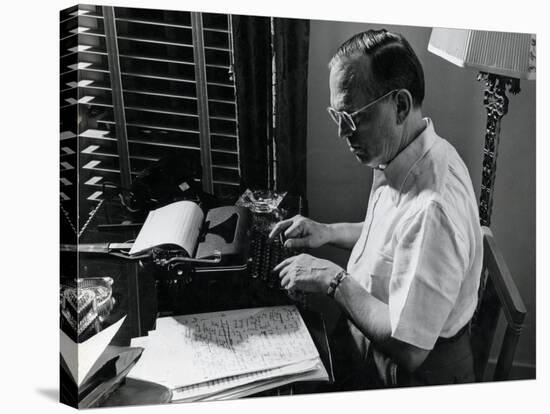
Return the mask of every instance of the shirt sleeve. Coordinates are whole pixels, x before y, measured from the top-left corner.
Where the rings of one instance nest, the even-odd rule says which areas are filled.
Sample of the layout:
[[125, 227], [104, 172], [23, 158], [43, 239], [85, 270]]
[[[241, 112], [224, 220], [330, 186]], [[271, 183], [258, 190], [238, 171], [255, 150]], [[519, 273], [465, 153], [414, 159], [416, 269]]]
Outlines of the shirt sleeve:
[[459, 293], [466, 269], [466, 244], [439, 203], [431, 202], [428, 206], [409, 219], [397, 235], [397, 242], [395, 251], [393, 269], [389, 289], [389, 305], [392, 337], [426, 350], [431, 350], [439, 336], [449, 315], [453, 308]]

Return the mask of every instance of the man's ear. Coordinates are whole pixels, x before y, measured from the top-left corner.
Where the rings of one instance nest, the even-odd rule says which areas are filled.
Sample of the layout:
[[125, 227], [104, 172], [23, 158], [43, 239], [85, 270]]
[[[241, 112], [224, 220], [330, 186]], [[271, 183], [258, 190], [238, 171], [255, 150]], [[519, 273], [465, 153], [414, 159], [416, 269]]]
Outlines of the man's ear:
[[407, 118], [412, 108], [413, 101], [412, 96], [408, 90], [404, 89], [400, 89], [396, 95], [396, 120], [399, 125], [403, 123]]

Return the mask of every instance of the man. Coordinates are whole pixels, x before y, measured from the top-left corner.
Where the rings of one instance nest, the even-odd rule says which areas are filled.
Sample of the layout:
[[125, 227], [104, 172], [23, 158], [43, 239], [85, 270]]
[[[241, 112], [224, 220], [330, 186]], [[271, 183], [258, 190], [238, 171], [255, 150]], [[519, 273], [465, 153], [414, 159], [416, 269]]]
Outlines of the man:
[[421, 107], [424, 96], [424, 80], [422, 66], [408, 42], [400, 35], [381, 30], [357, 34], [342, 45], [330, 62], [330, 115], [338, 126], [338, 133], [359, 162], [374, 169], [373, 180], [365, 221], [361, 223], [322, 224], [299, 216], [278, 223], [271, 232], [271, 238], [283, 232], [287, 239], [285, 247], [313, 248], [329, 244], [353, 249], [346, 270], [329, 261], [304, 254], [287, 259], [275, 267], [283, 287], [289, 290], [326, 293], [340, 305], [347, 321], [337, 328], [338, 336], [351, 340], [344, 350], [333, 350], [337, 357], [352, 359], [345, 368], [335, 366], [338, 380], [338, 369], [347, 374], [355, 367], [352, 377], [356, 384], [410, 385], [465, 382], [473, 381], [473, 366], [468, 327], [476, 306], [482, 257], [482, 239], [475, 196], [468, 170], [453, 147], [436, 134], [431, 119], [423, 118]]

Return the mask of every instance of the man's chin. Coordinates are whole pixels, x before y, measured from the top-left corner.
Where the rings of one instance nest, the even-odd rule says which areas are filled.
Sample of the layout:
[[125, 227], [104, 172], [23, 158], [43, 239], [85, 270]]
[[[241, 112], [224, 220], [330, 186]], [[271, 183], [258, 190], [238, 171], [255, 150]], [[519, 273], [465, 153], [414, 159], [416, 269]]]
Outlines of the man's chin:
[[362, 164], [367, 166], [372, 167], [373, 163], [373, 161], [366, 153], [362, 152], [353, 152], [353, 153], [358, 161]]

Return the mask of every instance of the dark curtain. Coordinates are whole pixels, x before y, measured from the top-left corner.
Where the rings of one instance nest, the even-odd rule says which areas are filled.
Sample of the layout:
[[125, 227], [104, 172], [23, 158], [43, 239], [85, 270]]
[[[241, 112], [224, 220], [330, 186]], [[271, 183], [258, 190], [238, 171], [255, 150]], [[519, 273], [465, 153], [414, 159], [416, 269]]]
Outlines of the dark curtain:
[[307, 90], [309, 46], [309, 33], [310, 25], [309, 20], [291, 19], [275, 19], [274, 23], [275, 31], [274, 45], [276, 60], [276, 75], [277, 79], [276, 94], [276, 122], [275, 131], [277, 167], [277, 186], [279, 190], [286, 190], [293, 194], [306, 196], [307, 166], [306, 148], [307, 132]]
[[[268, 183], [271, 159], [271, 138], [275, 139], [277, 164], [275, 170], [278, 191], [288, 191], [293, 194], [306, 196], [307, 84], [308, 53], [309, 43], [309, 21], [296, 19], [274, 19], [274, 36], [272, 40], [270, 18], [232, 15], [233, 25], [235, 72], [238, 108], [238, 124], [240, 140], [241, 169], [244, 185], [250, 188], [270, 188], [272, 183]], [[274, 132], [272, 122], [273, 99], [272, 92], [272, 58], [273, 54], [275, 58], [276, 81], [275, 96], [275, 109], [276, 121]]]
[[236, 92], [237, 96], [238, 126], [240, 141], [240, 154], [241, 174], [244, 186], [253, 189], [268, 189], [268, 143], [270, 126], [271, 102], [271, 39], [270, 18], [232, 15], [233, 30], [235, 75]]

